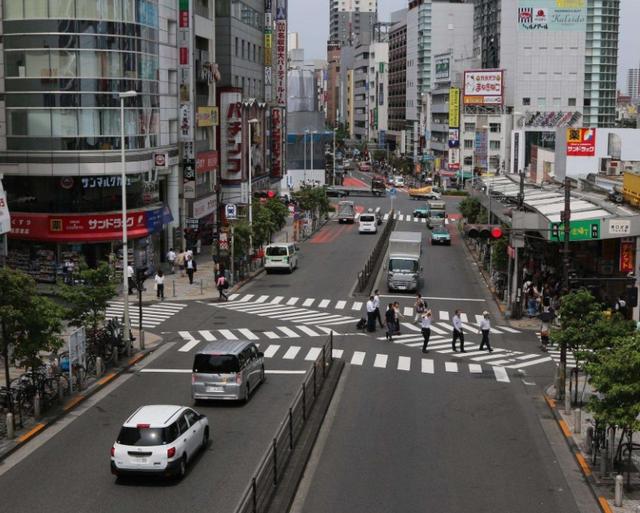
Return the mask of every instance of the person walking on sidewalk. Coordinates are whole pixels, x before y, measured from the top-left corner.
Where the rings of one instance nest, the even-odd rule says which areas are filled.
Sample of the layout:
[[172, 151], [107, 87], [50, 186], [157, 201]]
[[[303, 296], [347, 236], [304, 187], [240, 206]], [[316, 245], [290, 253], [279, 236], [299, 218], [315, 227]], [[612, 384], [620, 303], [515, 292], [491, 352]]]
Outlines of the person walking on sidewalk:
[[134, 270], [132, 266], [128, 264], [127, 269], [128, 293], [129, 295], [133, 294], [133, 288], [137, 288], [135, 283], [134, 276]]
[[158, 270], [154, 278], [156, 286], [157, 298], [161, 300], [164, 300], [164, 280], [165, 278], [163, 273], [162, 270]]
[[374, 300], [374, 296], [370, 296], [370, 297], [366, 304], [367, 316], [367, 331], [374, 332], [376, 328], [376, 317]]
[[489, 340], [489, 336], [491, 327], [489, 318], [489, 314], [488, 310], [483, 312], [483, 318], [480, 320], [479, 324], [482, 334], [482, 338], [480, 346], [478, 351], [482, 351], [485, 345], [489, 352], [493, 352]]
[[416, 293], [416, 300], [414, 306], [414, 323], [420, 322], [427, 308], [426, 302], [423, 299], [420, 293]]
[[381, 328], [384, 328], [384, 325], [382, 321], [380, 310], [380, 302], [379, 291], [376, 289], [374, 292], [374, 303], [376, 320], [377, 320]]
[[220, 272], [216, 281], [216, 286], [219, 293], [219, 301], [228, 301], [228, 297], [224, 292], [227, 287], [228, 289], [228, 284], [223, 272]]
[[180, 277], [184, 277], [186, 254], [182, 252], [176, 256], [176, 262], [180, 271]]
[[464, 335], [463, 331], [462, 322], [460, 318], [460, 310], [456, 308], [454, 315], [452, 319], [453, 329], [452, 348], [454, 352], [457, 352], [456, 346], [456, 342], [459, 338], [460, 342], [460, 352], [465, 353], [464, 346]]
[[171, 273], [175, 275], [175, 267], [177, 255], [173, 248], [170, 248], [167, 254], [167, 260], [171, 267]]
[[393, 336], [396, 332], [396, 314], [393, 303], [389, 303], [387, 309], [385, 313], [385, 318], [387, 331], [386, 332], [386, 339], [391, 342], [393, 342]]
[[186, 271], [189, 279], [189, 283], [193, 285], [193, 278], [194, 274], [197, 270], [197, 266], [196, 262], [193, 258], [193, 257], [187, 255], [186, 259], [185, 264]]
[[423, 354], [428, 352], [427, 347], [430, 337], [431, 331], [431, 327], [432, 315], [431, 310], [427, 310], [422, 316], [421, 321], [421, 330], [424, 340], [422, 350]]

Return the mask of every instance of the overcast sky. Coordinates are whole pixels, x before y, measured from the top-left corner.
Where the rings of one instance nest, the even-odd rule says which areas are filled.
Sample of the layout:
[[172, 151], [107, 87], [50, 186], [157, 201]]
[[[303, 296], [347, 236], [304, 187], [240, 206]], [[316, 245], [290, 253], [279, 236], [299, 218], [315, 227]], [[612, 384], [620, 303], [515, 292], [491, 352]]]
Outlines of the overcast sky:
[[[305, 50], [305, 58], [310, 59], [318, 58], [326, 60], [326, 43], [328, 36], [329, 0], [288, 0], [289, 8], [290, 32], [299, 32], [302, 46]], [[618, 89], [624, 90], [626, 86], [626, 69], [640, 66], [640, 32], [637, 28], [636, 22], [640, 17], [640, 0], [621, 0], [620, 29], [620, 47], [618, 74]], [[390, 12], [404, 8], [408, 4], [408, 0], [378, 0], [381, 20], [390, 20]]]

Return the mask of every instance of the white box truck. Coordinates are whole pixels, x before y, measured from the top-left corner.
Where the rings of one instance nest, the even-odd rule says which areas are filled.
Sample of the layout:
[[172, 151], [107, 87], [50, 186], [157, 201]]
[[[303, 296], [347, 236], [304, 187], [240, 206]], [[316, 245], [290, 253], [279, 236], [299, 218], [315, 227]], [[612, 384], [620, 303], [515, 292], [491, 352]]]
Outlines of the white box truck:
[[355, 204], [351, 201], [340, 201], [337, 208], [338, 215], [338, 219], [339, 223], [355, 223]]
[[393, 231], [389, 239], [388, 254], [387, 263], [385, 267], [387, 274], [387, 284], [389, 291], [415, 291], [419, 290], [422, 271], [420, 260], [422, 249], [422, 238], [420, 232]]

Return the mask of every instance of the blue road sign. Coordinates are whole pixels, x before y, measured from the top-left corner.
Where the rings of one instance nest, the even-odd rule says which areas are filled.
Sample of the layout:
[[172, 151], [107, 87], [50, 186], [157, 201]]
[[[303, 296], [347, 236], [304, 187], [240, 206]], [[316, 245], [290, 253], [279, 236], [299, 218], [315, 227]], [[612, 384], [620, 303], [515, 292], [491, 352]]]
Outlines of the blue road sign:
[[236, 204], [226, 204], [225, 207], [225, 215], [227, 219], [236, 219], [237, 217], [237, 208]]

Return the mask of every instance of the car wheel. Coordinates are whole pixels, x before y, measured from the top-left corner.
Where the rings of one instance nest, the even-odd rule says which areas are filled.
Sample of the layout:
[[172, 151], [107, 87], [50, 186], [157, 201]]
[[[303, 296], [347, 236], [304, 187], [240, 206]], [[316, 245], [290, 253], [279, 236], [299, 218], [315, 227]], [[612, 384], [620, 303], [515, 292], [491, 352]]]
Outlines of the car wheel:
[[209, 441], [209, 428], [207, 427], [204, 432], [203, 437], [201, 448], [203, 452], [204, 451], [207, 449]]
[[264, 383], [266, 380], [266, 375], [265, 370], [263, 365], [261, 368], [261, 383]]
[[245, 394], [243, 399], [243, 403], [245, 404], [248, 403], [250, 395], [250, 390], [249, 383], [247, 382], [245, 390]]
[[186, 470], [187, 462], [186, 455], [183, 455], [180, 461], [177, 476], [178, 479], [183, 479], [186, 474]]

